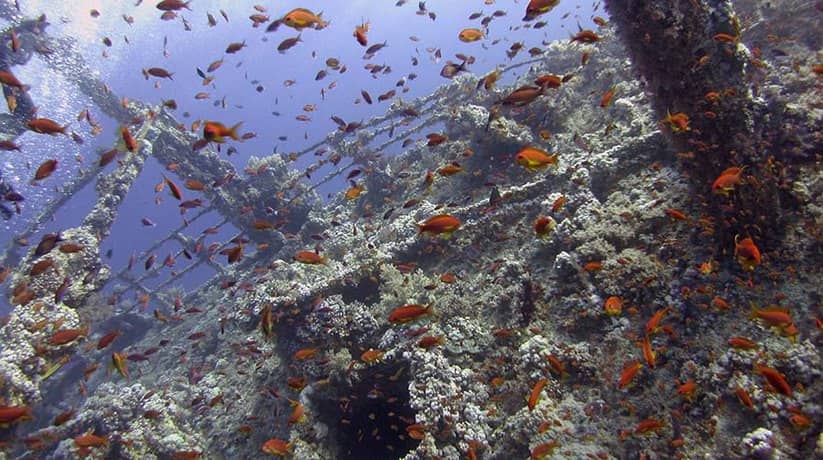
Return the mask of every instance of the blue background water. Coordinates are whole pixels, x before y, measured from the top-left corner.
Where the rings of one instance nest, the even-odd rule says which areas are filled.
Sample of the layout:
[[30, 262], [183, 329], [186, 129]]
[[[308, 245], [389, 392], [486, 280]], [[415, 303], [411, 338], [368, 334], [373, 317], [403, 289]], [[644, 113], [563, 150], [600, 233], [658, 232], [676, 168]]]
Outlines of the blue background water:
[[[544, 42], [567, 37], [581, 26], [590, 29], [592, 14], [606, 15], [593, 3], [564, 1], [550, 14], [537, 19], [549, 23], [541, 29], [522, 29], [526, 1], [498, 1], [489, 6], [480, 1], [426, 1], [426, 11], [436, 13], [436, 20], [418, 13], [417, 1], [396, 6], [394, 1], [330, 1], [259, 3], [268, 11], [259, 13], [251, 1], [194, 1], [173, 20], [163, 21], [155, 2], [94, 1], [74, 2], [34, 1], [21, 2], [21, 15], [29, 19], [46, 13], [49, 35], [72, 38], [88, 66], [117, 96], [153, 104], [173, 98], [179, 105], [174, 115], [189, 128], [195, 120], [217, 120], [229, 125], [243, 121], [241, 132], [257, 133], [255, 139], [228, 143], [238, 151], [228, 158], [241, 172], [250, 156], [298, 151], [320, 140], [338, 127], [330, 118], [333, 114], [347, 121], [362, 121], [384, 113], [392, 101], [377, 102], [377, 96], [394, 88], [405, 101], [428, 94], [447, 81], [438, 74], [447, 60], [457, 61], [456, 52], [477, 57], [468, 70], [481, 76], [498, 67], [529, 58], [529, 47], [545, 48]], [[86, 141], [80, 146], [66, 136], [53, 137], [27, 132], [17, 139], [23, 152], [0, 152], [0, 162], [5, 176], [25, 197], [22, 214], [9, 221], [0, 221], [0, 247], [7, 248], [45, 204], [57, 195], [56, 188], [96, 162], [100, 153], [111, 148], [118, 138], [117, 123], [103, 115], [89, 100], [38, 55], [27, 64], [10, 69], [29, 89], [39, 114], [69, 126]], [[177, 204], [164, 194], [156, 195], [153, 189], [166, 169], [151, 158], [122, 206], [110, 237], [103, 243], [101, 252], [111, 251], [111, 257], [103, 260], [117, 271], [125, 265], [133, 252], [139, 252], [182, 223]], [[286, 26], [267, 34], [267, 23], [253, 29], [250, 14], [266, 14], [273, 21], [297, 6], [321, 12], [330, 24], [324, 30], [303, 29], [300, 43], [283, 54], [276, 51], [279, 42], [300, 33]], [[93, 181], [29, 240], [34, 246], [44, 232], [54, 232], [78, 225], [93, 206]], [[467, 27], [481, 27], [480, 20], [498, 10], [507, 14], [493, 18], [484, 39], [470, 44], [458, 41], [458, 32]], [[386, 42], [387, 46], [369, 60], [363, 60], [364, 49], [352, 36], [355, 26], [370, 21], [369, 45]], [[57, 173], [36, 186], [29, 183], [37, 166], [50, 157], [61, 161]], [[101, 135], [91, 136], [89, 124], [75, 120], [82, 108], [89, 108], [93, 117], [105, 128]], [[206, 87], [195, 70], [222, 58], [225, 63], [212, 74], [214, 81]], [[174, 74], [173, 80], [144, 77], [140, 69], [161, 66]], [[371, 75], [364, 64], [389, 65], [392, 73]], [[325, 66], [327, 58], [337, 58], [348, 72], [341, 74]], [[193, 287], [213, 274], [205, 269], [187, 280]], [[228, 43], [245, 41], [247, 47], [234, 54], [224, 53]], [[514, 42], [524, 43], [521, 52], [511, 61], [505, 54]], [[375, 104], [355, 103], [363, 89], [370, 93]], [[195, 94], [202, 91], [210, 94], [208, 99], [195, 101]], [[153, 227], [142, 226], [143, 216], [158, 224]], [[329, 72], [323, 80], [314, 80], [320, 69]], [[405, 77], [407, 94], [395, 84]], [[216, 19], [216, 27], [208, 26], [208, 12]], [[500, 84], [510, 83], [518, 72], [511, 73]], [[302, 113], [311, 117], [309, 122], [294, 119]], [[467, 18], [475, 11], [484, 14], [473, 21]], [[307, 103], [315, 106], [313, 113], [302, 110]], [[92, 7], [100, 11], [98, 19], [90, 16]], [[442, 59], [434, 59], [435, 49], [441, 49]], [[102, 43], [105, 36], [113, 42], [111, 48]], [[295, 80], [294, 86], [284, 86], [285, 80]], [[61, 59], [58, 51], [47, 59]], [[192, 29], [186, 32], [183, 17]], [[8, 307], [4, 296], [0, 307]], [[134, 18], [130, 25], [123, 16]]]

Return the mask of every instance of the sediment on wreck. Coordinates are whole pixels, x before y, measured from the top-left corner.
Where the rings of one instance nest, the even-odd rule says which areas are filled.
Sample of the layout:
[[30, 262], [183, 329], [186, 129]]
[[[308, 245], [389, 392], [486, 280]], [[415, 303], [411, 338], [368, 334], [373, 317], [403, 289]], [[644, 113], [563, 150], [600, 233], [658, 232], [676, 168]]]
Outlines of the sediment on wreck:
[[[747, 38], [730, 1], [694, 0], [689, 2], [607, 1], [606, 6], [632, 59], [635, 70], [646, 82], [661, 126], [677, 149], [682, 169], [691, 178], [694, 199], [702, 202], [704, 215], [712, 222], [703, 229], [705, 234], [712, 233], [717, 247], [730, 253], [736, 236], [753, 238], [762, 249], [767, 251], [779, 248], [790, 215], [787, 211], [796, 207], [798, 199], [792, 194], [790, 182], [797, 173], [795, 164], [805, 159], [796, 155], [815, 140], [802, 128], [804, 115], [791, 112], [783, 102], [758, 98], [759, 86], [769, 69], [759, 58], [759, 50], [750, 51], [744, 43]], [[728, 194], [712, 192], [713, 181], [728, 167], [743, 167], [743, 180]], [[670, 130], [665, 122], [666, 115], [682, 112], [688, 116], [688, 130]]]

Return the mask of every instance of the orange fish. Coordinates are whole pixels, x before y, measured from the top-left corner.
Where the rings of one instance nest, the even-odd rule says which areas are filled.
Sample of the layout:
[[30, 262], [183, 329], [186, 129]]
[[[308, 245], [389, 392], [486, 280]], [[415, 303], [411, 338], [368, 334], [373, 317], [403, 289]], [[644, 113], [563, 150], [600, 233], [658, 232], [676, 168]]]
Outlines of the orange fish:
[[27, 127], [31, 130], [38, 133], [51, 135], [66, 134], [66, 130], [69, 125], [60, 126], [57, 122], [46, 118], [35, 118], [27, 121]]
[[415, 320], [423, 315], [434, 314], [432, 308], [432, 304], [425, 306], [414, 304], [407, 304], [394, 309], [390, 314], [388, 319], [390, 323], [399, 324], [406, 323]]
[[559, 0], [530, 0], [526, 8], [525, 17], [524, 15], [523, 21], [529, 21], [534, 19], [537, 17], [550, 11], [559, 4]]
[[759, 319], [770, 326], [785, 328], [792, 324], [792, 320], [788, 310], [774, 307], [770, 308], [759, 309], [752, 304], [753, 309], [750, 317]]
[[463, 171], [463, 168], [456, 163], [450, 164], [439, 168], [437, 172], [441, 175], [448, 177]]
[[611, 103], [616, 91], [615, 85], [612, 85], [604, 94], [601, 99], [600, 104], [600, 108], [607, 108]]
[[689, 116], [682, 112], [677, 112], [673, 114], [667, 111], [667, 114], [662, 123], [667, 123], [672, 132], [676, 134], [683, 132], [690, 131], [689, 122]]
[[599, 36], [593, 31], [589, 30], [581, 30], [576, 34], [571, 37], [570, 41], [584, 43], [589, 44], [597, 42], [601, 40]]
[[282, 23], [297, 30], [301, 30], [308, 27], [312, 27], [317, 30], [325, 28], [328, 24], [328, 22], [322, 20], [322, 12], [315, 15], [312, 11], [304, 8], [296, 8], [285, 15], [281, 20]]
[[120, 131], [122, 139], [126, 148], [130, 152], [136, 152], [138, 147], [137, 143], [126, 126], [122, 125], [120, 127]]
[[58, 161], [54, 159], [49, 159], [42, 163], [38, 168], [35, 173], [34, 181], [45, 179], [50, 176], [55, 171], [58, 164]]
[[300, 251], [293, 256], [293, 260], [305, 264], [314, 265], [325, 264], [327, 259], [321, 256], [315, 252], [309, 251]]
[[182, 201], [183, 197], [182, 192], [178, 185], [171, 180], [164, 175], [163, 174], [163, 178], [166, 184], [169, 186], [170, 192], [174, 198]]
[[26, 86], [21, 83], [14, 75], [7, 71], [0, 71], [0, 83], [6, 86], [19, 89], [25, 91]]
[[656, 354], [651, 346], [650, 340], [650, 336], [647, 334], [644, 339], [641, 343], [641, 348], [644, 359], [650, 368], [654, 369], [656, 361]]
[[118, 371], [121, 376], [128, 378], [129, 376], [127, 365], [126, 353], [116, 353], [112, 353], [112, 362], [111, 367]]
[[115, 339], [121, 335], [121, 331], [117, 330], [108, 333], [100, 338], [96, 346], [97, 350], [101, 350], [109, 346]]
[[[353, 35], [361, 46], [367, 46], [368, 43], [367, 34], [369, 30], [369, 22], [367, 21], [360, 25], [355, 28]], [[370, 100], [366, 102], [371, 103]]]
[[0, 425], [4, 426], [10, 424], [33, 419], [31, 412], [31, 408], [28, 406], [10, 406], [0, 405]]
[[241, 126], [242, 122], [238, 122], [230, 128], [228, 128], [221, 123], [214, 121], [207, 121], [204, 123], [203, 134], [203, 138], [207, 140], [219, 143], [223, 143], [226, 141], [225, 137], [229, 137], [235, 140], [241, 140], [237, 133], [237, 129]]
[[548, 379], [540, 379], [533, 387], [531, 391], [527, 401], [527, 405], [530, 411], [534, 409], [539, 401], [540, 395], [543, 389], [548, 383]]
[[289, 442], [279, 439], [274, 439], [274, 438], [266, 441], [261, 447], [261, 451], [265, 453], [273, 455], [284, 456], [288, 455], [291, 449], [291, 445]]
[[534, 147], [526, 147], [515, 155], [515, 162], [524, 167], [531, 172], [535, 172], [539, 170], [545, 169], [550, 165], [557, 165], [558, 155], [548, 155], [548, 153]]
[[604, 309], [607, 314], [612, 316], [619, 315], [622, 311], [622, 305], [623, 303], [619, 296], [611, 296], [606, 299], [604, 306]]
[[729, 345], [736, 349], [747, 350], [753, 350], [758, 348], [757, 344], [746, 338], [742, 337], [733, 337], [728, 340]]
[[90, 432], [83, 435], [77, 436], [74, 440], [74, 444], [78, 447], [83, 448], [104, 446], [108, 445], [108, 439], [104, 437], [98, 436]]
[[643, 365], [636, 361], [632, 361], [626, 365], [621, 373], [621, 375], [618, 381], [618, 387], [622, 389], [630, 385], [633, 380], [641, 369]]
[[458, 37], [460, 41], [468, 43], [477, 41], [483, 39], [484, 35], [480, 29], [474, 28], [466, 28], [459, 33]]
[[442, 234], [448, 238], [451, 234], [461, 226], [461, 221], [455, 217], [447, 214], [441, 214], [429, 218], [421, 224], [416, 224], [418, 227], [418, 234], [429, 233], [433, 235], [438, 235]]
[[536, 234], [543, 238], [550, 236], [552, 232], [556, 225], [555, 221], [550, 217], [543, 216], [539, 216], [534, 222], [533, 226]]
[[380, 361], [384, 355], [384, 351], [377, 350], [370, 348], [361, 354], [360, 359], [367, 364], [371, 364]]
[[742, 240], [738, 241], [736, 236], [735, 241], [735, 256], [739, 264], [746, 270], [752, 271], [761, 263], [761, 253], [750, 237], [745, 238]]
[[347, 200], [353, 200], [359, 198], [359, 197], [365, 189], [361, 184], [357, 186], [353, 186], [346, 190], [344, 197]]
[[503, 105], [511, 105], [517, 107], [523, 106], [528, 104], [535, 100], [538, 97], [542, 95], [546, 87], [544, 86], [539, 87], [531, 86], [524, 86], [515, 90], [502, 99], [500, 103]]
[[792, 389], [790, 384], [786, 380], [784, 375], [779, 371], [770, 367], [762, 365], [758, 365], [755, 369], [755, 372], [761, 375], [766, 379], [770, 386], [779, 393], [792, 398]]
[[54, 333], [49, 340], [50, 345], [59, 346], [67, 344], [81, 337], [88, 337], [89, 327], [87, 324], [86, 326], [82, 328], [61, 330]]
[[727, 195], [730, 191], [734, 190], [735, 185], [742, 184], [741, 174], [742, 176], [742, 168], [738, 167], [729, 167], [722, 172], [712, 184], [712, 193], [717, 194]]
[[646, 328], [646, 333], [647, 335], [655, 333], [660, 330], [659, 324], [668, 312], [668, 308], [664, 308], [657, 311], [647, 323]]
[[661, 420], [656, 419], [652, 418], [648, 418], [643, 420], [639, 422], [635, 430], [635, 433], [642, 434], [654, 431], [655, 433], [665, 426], [665, 422]]
[[557, 75], [551, 74], [545, 74], [540, 76], [533, 82], [538, 86], [544, 88], [559, 88], [563, 82], [563, 78]]
[[184, 8], [190, 10], [188, 6], [189, 2], [185, 2], [181, 0], [163, 0], [156, 5], [156, 9], [163, 11], [175, 11], [180, 10]]

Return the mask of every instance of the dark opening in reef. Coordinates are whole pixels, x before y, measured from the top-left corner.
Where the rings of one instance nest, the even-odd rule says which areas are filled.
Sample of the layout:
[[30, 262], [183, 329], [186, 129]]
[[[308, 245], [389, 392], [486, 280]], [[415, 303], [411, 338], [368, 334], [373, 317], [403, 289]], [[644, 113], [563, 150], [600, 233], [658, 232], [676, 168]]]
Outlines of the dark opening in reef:
[[368, 369], [359, 372], [361, 378], [352, 385], [342, 381], [336, 382], [330, 388], [336, 388], [336, 392], [327, 398], [317, 402], [320, 419], [329, 426], [331, 433], [335, 437], [338, 448], [336, 458], [344, 460], [378, 459], [385, 460], [401, 458], [417, 446], [419, 441], [407, 436], [406, 427], [415, 422], [414, 413], [409, 404], [408, 377], [408, 368], [405, 363], [386, 363], [375, 365]]
[[379, 300], [379, 282], [375, 277], [367, 276], [361, 279], [355, 284], [348, 284], [342, 289], [341, 293], [344, 302], [349, 303], [353, 301], [359, 301], [367, 304], [375, 302]]

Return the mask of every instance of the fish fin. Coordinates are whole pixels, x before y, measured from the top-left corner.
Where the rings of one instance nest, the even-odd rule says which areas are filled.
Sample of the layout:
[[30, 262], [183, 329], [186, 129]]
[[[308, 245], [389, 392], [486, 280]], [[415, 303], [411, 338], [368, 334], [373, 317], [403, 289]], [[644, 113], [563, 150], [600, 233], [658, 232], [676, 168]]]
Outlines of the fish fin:
[[238, 128], [244, 123], [241, 121], [232, 126], [229, 130], [228, 136], [235, 140], [240, 140], [240, 138], [237, 133]]

